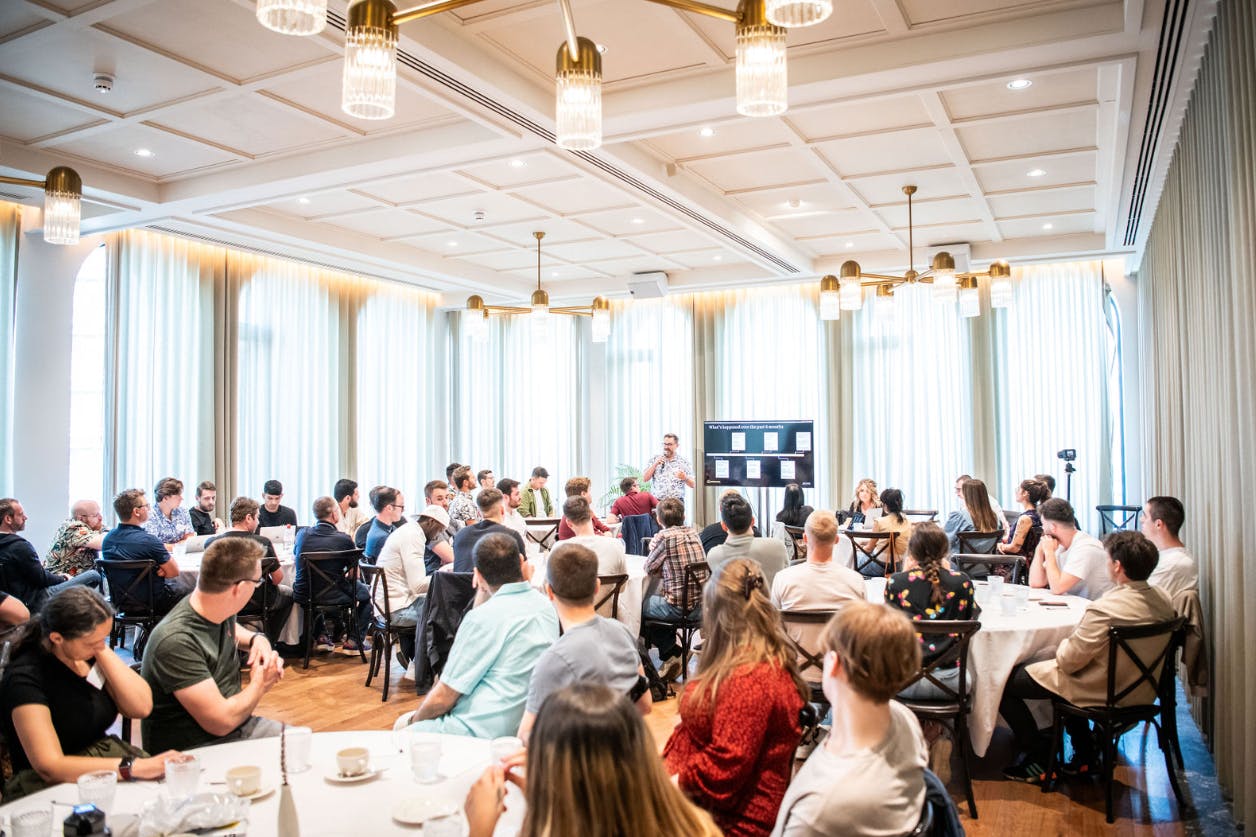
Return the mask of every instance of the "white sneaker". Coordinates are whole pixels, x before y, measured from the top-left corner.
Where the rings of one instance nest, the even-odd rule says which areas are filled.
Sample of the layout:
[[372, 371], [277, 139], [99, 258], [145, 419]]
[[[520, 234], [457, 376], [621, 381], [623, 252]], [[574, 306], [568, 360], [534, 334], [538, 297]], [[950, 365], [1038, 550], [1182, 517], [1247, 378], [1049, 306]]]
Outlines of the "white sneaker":
[[662, 663], [659, 669], [659, 678], [665, 682], [670, 682], [676, 680], [682, 672], [682, 658], [678, 655], [669, 658]]

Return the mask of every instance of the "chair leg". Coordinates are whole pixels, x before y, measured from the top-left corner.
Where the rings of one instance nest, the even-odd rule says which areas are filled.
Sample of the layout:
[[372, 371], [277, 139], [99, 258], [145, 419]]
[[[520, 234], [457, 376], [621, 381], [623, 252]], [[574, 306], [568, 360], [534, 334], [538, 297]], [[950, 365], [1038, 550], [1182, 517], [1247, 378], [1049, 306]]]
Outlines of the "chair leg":
[[969, 760], [969, 752], [968, 731], [965, 712], [961, 712], [955, 719], [953, 727], [955, 735], [955, 742], [959, 750], [960, 758], [964, 775], [964, 786], [970, 817], [976, 821], [978, 816], [972, 782], [971, 771]]
[[1050, 751], [1048, 755], [1048, 761], [1046, 769], [1046, 776], [1042, 786], [1042, 793], [1054, 791], [1056, 786], [1057, 766], [1057, 761], [1063, 745], [1063, 719], [1059, 710], [1053, 707], [1052, 716], [1052, 725]]
[[1178, 804], [1179, 812], [1181, 812], [1185, 804], [1177, 775], [1177, 769], [1174, 763], [1172, 747], [1169, 741], [1168, 731], [1161, 725], [1157, 724], [1156, 727], [1160, 744], [1165, 760], [1165, 766], [1175, 798]]
[[[370, 629], [357, 635], [357, 642], [360, 659], [363, 664], [367, 664], [367, 659], [364, 650], [364, 645], [367, 638], [370, 634]], [[351, 606], [346, 613], [350, 619], [349, 623], [355, 626], [354, 634], [356, 631], [356, 614]]]
[[314, 641], [313, 633], [316, 620], [313, 611], [313, 602], [303, 608], [303, 618], [305, 638], [305, 651], [303, 669], [308, 670]]
[[1162, 703], [1161, 720], [1163, 731], [1178, 769], [1184, 769], [1184, 762], [1181, 750], [1177, 724], [1176, 709], [1176, 698], [1169, 702]]
[[689, 665], [691, 649], [690, 648], [693, 634], [687, 629], [681, 629], [680, 631], [682, 650], [682, 676], [686, 683], [688, 682]]
[[[381, 661], [383, 669], [383, 685], [382, 702], [387, 702], [389, 692], [391, 676], [392, 642], [392, 636], [391, 631], [385, 631], [382, 637], [384, 644], [384, 648]], [[373, 655], [375, 652], [375, 643], [373, 643]]]
[[374, 676], [378, 668], [378, 650], [373, 644], [373, 647], [365, 682], [365, 687], [370, 687]]
[[1104, 753], [1103, 778], [1105, 789], [1105, 801], [1106, 823], [1113, 824], [1114, 818], [1113, 780], [1117, 748], [1116, 731], [1105, 726], [1103, 730], [1104, 738], [1103, 749]]

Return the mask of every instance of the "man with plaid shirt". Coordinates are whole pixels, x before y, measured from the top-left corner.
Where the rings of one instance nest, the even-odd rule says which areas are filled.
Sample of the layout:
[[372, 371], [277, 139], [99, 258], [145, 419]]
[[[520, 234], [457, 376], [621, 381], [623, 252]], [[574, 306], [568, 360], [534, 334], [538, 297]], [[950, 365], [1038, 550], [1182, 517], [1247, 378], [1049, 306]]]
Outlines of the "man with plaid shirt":
[[[698, 534], [692, 527], [684, 525], [685, 513], [683, 501], [675, 498], [661, 500], [656, 511], [662, 530], [654, 537], [650, 553], [645, 564], [645, 571], [652, 575], [661, 573], [661, 595], [649, 595], [643, 606], [643, 619], [679, 619], [690, 615], [697, 616], [701, 608], [702, 584], [696, 579], [686, 584], [685, 567], [706, 560]], [[674, 629], [659, 627], [643, 629], [647, 644], [658, 647], [661, 663], [659, 673], [663, 680], [673, 680], [680, 674], [682, 666], [681, 651]]]

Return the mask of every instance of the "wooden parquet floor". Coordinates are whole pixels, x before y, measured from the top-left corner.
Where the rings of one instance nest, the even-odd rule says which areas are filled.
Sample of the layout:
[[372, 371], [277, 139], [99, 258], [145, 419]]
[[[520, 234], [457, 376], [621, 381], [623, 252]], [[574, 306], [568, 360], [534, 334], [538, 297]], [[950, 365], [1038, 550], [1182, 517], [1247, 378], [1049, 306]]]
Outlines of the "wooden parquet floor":
[[[1154, 735], [1148, 736], [1144, 746], [1142, 733], [1135, 731], [1122, 740], [1122, 758], [1116, 774], [1117, 822], [1111, 827], [1104, 822], [1102, 789], [1098, 783], [1083, 782], [1063, 783], [1060, 791], [1044, 795], [1038, 787], [1002, 780], [999, 770], [1010, 758], [1010, 736], [997, 736], [986, 758], [975, 764], [974, 785], [979, 819], [971, 820], [962, 801], [962, 785], [956, 776], [949, 787], [959, 806], [966, 832], [975, 837], [1053, 835], [1175, 835], [1201, 833], [1190, 821], [1180, 819]], [[389, 702], [381, 702], [382, 686], [378, 678], [369, 689], [364, 686], [366, 667], [355, 657], [325, 653], [314, 658], [308, 671], [302, 670], [300, 660], [290, 660], [284, 680], [264, 698], [258, 714], [323, 731], [390, 728], [400, 713], [416, 708], [418, 700], [412, 682], [401, 682], [401, 669], [394, 665]], [[660, 749], [678, 720], [676, 699], [658, 704], [646, 721]]]

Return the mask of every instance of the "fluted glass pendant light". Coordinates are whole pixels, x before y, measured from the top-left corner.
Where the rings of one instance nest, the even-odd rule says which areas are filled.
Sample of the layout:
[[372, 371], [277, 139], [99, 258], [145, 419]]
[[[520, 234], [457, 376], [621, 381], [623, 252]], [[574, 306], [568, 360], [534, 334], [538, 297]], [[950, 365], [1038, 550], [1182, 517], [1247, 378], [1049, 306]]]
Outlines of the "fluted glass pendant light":
[[580, 36], [577, 41], [577, 54], [573, 57], [567, 41], [559, 47], [556, 57], [556, 107], [557, 145], [568, 150], [586, 151], [598, 148], [602, 141], [602, 61], [595, 42]]
[[466, 308], [462, 312], [462, 324], [468, 337], [476, 342], [482, 342], [487, 338], [489, 330], [488, 318], [489, 314], [482, 297], [478, 295], [472, 295], [468, 299]]
[[389, 0], [360, 0], [349, 7], [345, 41], [345, 56], [343, 76], [342, 109], [349, 115], [364, 119], [390, 119], [395, 113], [397, 29], [391, 18], [396, 6]]
[[891, 324], [895, 321], [897, 312], [897, 303], [893, 288], [888, 285], [877, 285], [873, 306], [873, 314], [876, 320], [887, 325]]
[[933, 275], [932, 286], [934, 299], [939, 302], [951, 303], [955, 301], [958, 289], [954, 258], [948, 253], [944, 251], [936, 254], [932, 261]]
[[43, 236], [47, 243], [61, 245], [71, 245], [79, 243], [80, 235], [82, 180], [74, 170], [67, 167], [56, 167], [49, 172], [44, 186], [45, 198], [43, 221]]
[[327, 0], [258, 0], [256, 10], [257, 19], [265, 27], [281, 34], [304, 36], [314, 35], [322, 31], [326, 24]]
[[980, 315], [980, 302], [978, 286], [978, 280], [974, 277], [963, 279], [959, 292], [959, 315], [969, 319]]
[[737, 111], [745, 116], [760, 117], [780, 115], [787, 110], [787, 93], [786, 28], [772, 24], [767, 18], [763, 0], [741, 0], [739, 7], [740, 22], [736, 25], [736, 55]]
[[836, 276], [826, 275], [821, 278], [820, 295], [820, 316], [822, 320], [839, 320], [841, 312], [839, 282]]
[[990, 265], [989, 274], [991, 279], [990, 286], [991, 308], [1007, 308], [1011, 306], [1013, 299], [1013, 290], [1011, 278], [1010, 266], [1004, 261], [996, 261]]
[[839, 287], [839, 302], [842, 310], [861, 310], [863, 303], [863, 292], [861, 278], [861, 269], [858, 263], [852, 260], [848, 260], [841, 265]]
[[822, 22], [830, 16], [833, 10], [832, 0], [766, 0], [766, 17], [772, 23], [779, 26], [793, 28], [810, 26]]

